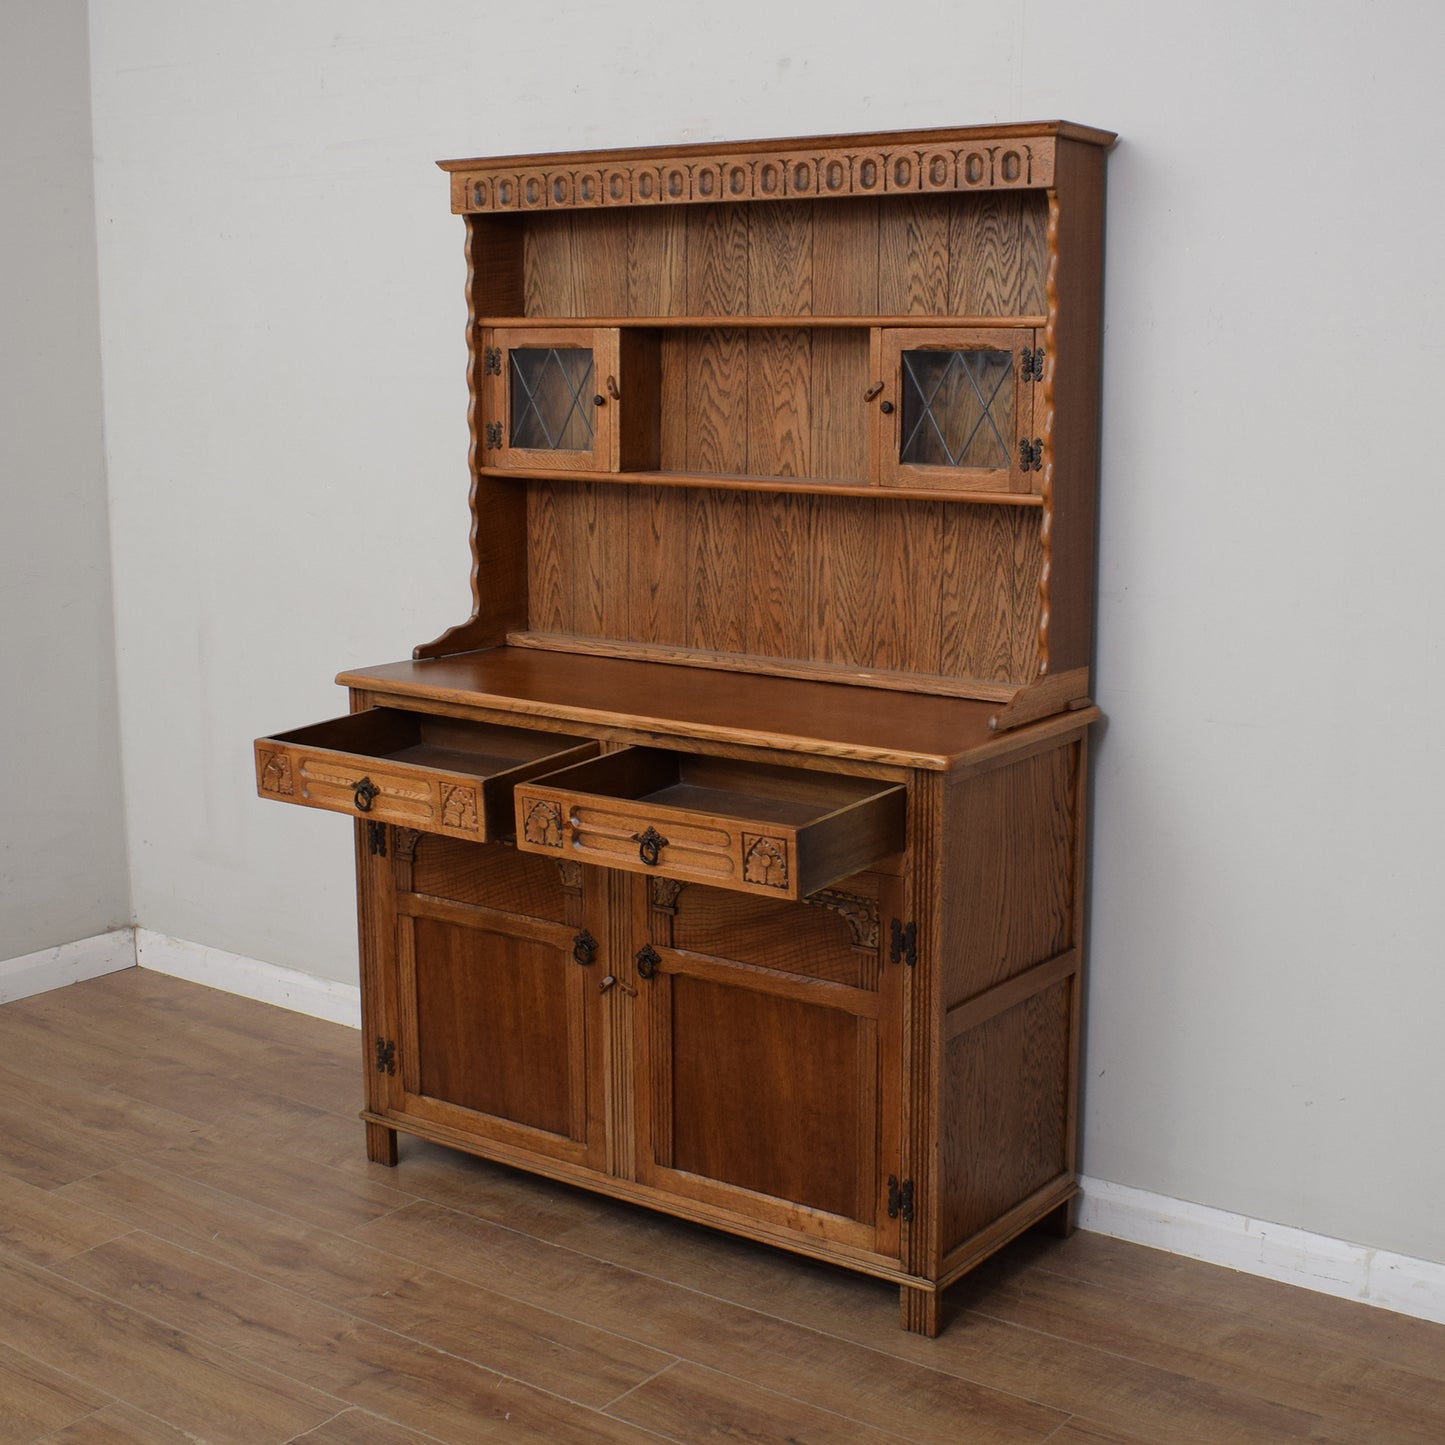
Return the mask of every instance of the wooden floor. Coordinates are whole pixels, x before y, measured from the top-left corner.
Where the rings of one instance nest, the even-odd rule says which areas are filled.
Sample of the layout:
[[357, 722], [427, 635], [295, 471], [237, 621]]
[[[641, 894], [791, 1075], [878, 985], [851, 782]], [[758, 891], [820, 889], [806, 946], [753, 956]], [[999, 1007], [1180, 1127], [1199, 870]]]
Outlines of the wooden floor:
[[732, 1441], [859, 1445], [881, 1442], [1102, 1442], [1445, 1441], [1445, 1329], [1091, 1235], [1023, 1239], [950, 1293], [946, 1334], [932, 1342], [899, 1331], [895, 1289], [404, 1139], [397, 1171], [366, 1163], [358, 1110], [362, 1052], [355, 1032], [134, 969], [0, 1008], [0, 1442], [133, 1445], [209, 1442], [413, 1445], [421, 1441]]

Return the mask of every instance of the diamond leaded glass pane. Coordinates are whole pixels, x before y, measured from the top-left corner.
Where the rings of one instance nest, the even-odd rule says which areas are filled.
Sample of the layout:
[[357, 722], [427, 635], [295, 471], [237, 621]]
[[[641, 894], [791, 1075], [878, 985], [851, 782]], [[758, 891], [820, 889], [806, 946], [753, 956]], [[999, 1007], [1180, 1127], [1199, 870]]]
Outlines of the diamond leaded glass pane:
[[592, 446], [593, 353], [587, 348], [520, 347], [510, 349], [510, 445], [515, 448], [561, 451], [590, 451]]
[[1009, 469], [1013, 452], [1007, 439], [1014, 434], [1012, 373], [1013, 359], [1011, 351], [978, 349], [962, 350], [931, 349], [902, 351], [901, 463], [910, 465], [967, 468]]

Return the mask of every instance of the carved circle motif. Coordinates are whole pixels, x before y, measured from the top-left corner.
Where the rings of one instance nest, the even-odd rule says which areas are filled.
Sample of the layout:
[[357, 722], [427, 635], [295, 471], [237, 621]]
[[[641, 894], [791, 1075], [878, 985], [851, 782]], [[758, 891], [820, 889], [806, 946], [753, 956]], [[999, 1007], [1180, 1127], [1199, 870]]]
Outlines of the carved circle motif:
[[823, 183], [827, 190], [834, 193], [846, 190], [849, 184], [850, 177], [848, 168], [839, 160], [835, 159], [827, 162], [823, 172]]
[[562, 823], [559, 807], [545, 800], [532, 803], [525, 820], [523, 834], [525, 840], [539, 846], [560, 848], [562, 844]]
[[442, 826], [473, 832], [478, 831], [477, 799], [474, 789], [459, 784], [447, 788], [443, 798], [442, 813]]
[[785, 842], [764, 836], [743, 834], [743, 877], [746, 882], [783, 889], [789, 886], [787, 850]]
[[294, 782], [289, 755], [272, 753], [265, 755], [261, 780], [262, 790], [273, 795], [289, 797], [294, 795]]

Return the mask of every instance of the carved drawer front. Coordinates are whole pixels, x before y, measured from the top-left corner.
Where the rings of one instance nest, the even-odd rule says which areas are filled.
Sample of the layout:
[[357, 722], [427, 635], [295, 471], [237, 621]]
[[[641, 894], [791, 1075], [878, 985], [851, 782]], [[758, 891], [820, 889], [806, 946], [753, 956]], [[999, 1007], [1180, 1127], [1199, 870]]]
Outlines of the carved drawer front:
[[777, 898], [797, 899], [903, 849], [905, 800], [903, 786], [845, 774], [774, 767], [651, 748], [629, 748], [520, 785], [514, 790], [518, 848]]
[[511, 835], [513, 825], [512, 792], [518, 782], [595, 754], [597, 743], [579, 738], [379, 707], [255, 741], [257, 788], [261, 796], [478, 842]]

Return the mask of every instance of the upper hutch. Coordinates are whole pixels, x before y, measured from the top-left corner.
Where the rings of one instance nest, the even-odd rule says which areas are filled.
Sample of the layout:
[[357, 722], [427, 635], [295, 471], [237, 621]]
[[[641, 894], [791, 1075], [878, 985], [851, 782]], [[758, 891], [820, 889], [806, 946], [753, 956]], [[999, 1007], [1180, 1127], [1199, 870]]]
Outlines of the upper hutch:
[[1062, 123], [443, 162], [466, 231], [473, 615], [402, 662], [344, 673], [352, 714], [256, 743], [261, 794], [353, 814], [356, 824], [370, 1156], [394, 1164], [398, 1129], [857, 1268], [900, 1284], [905, 1326], [936, 1333], [941, 1288], [1016, 1233], [1049, 1215], [1068, 1228], [1073, 1197], [1089, 677], [1092, 631], [1105, 133]]

